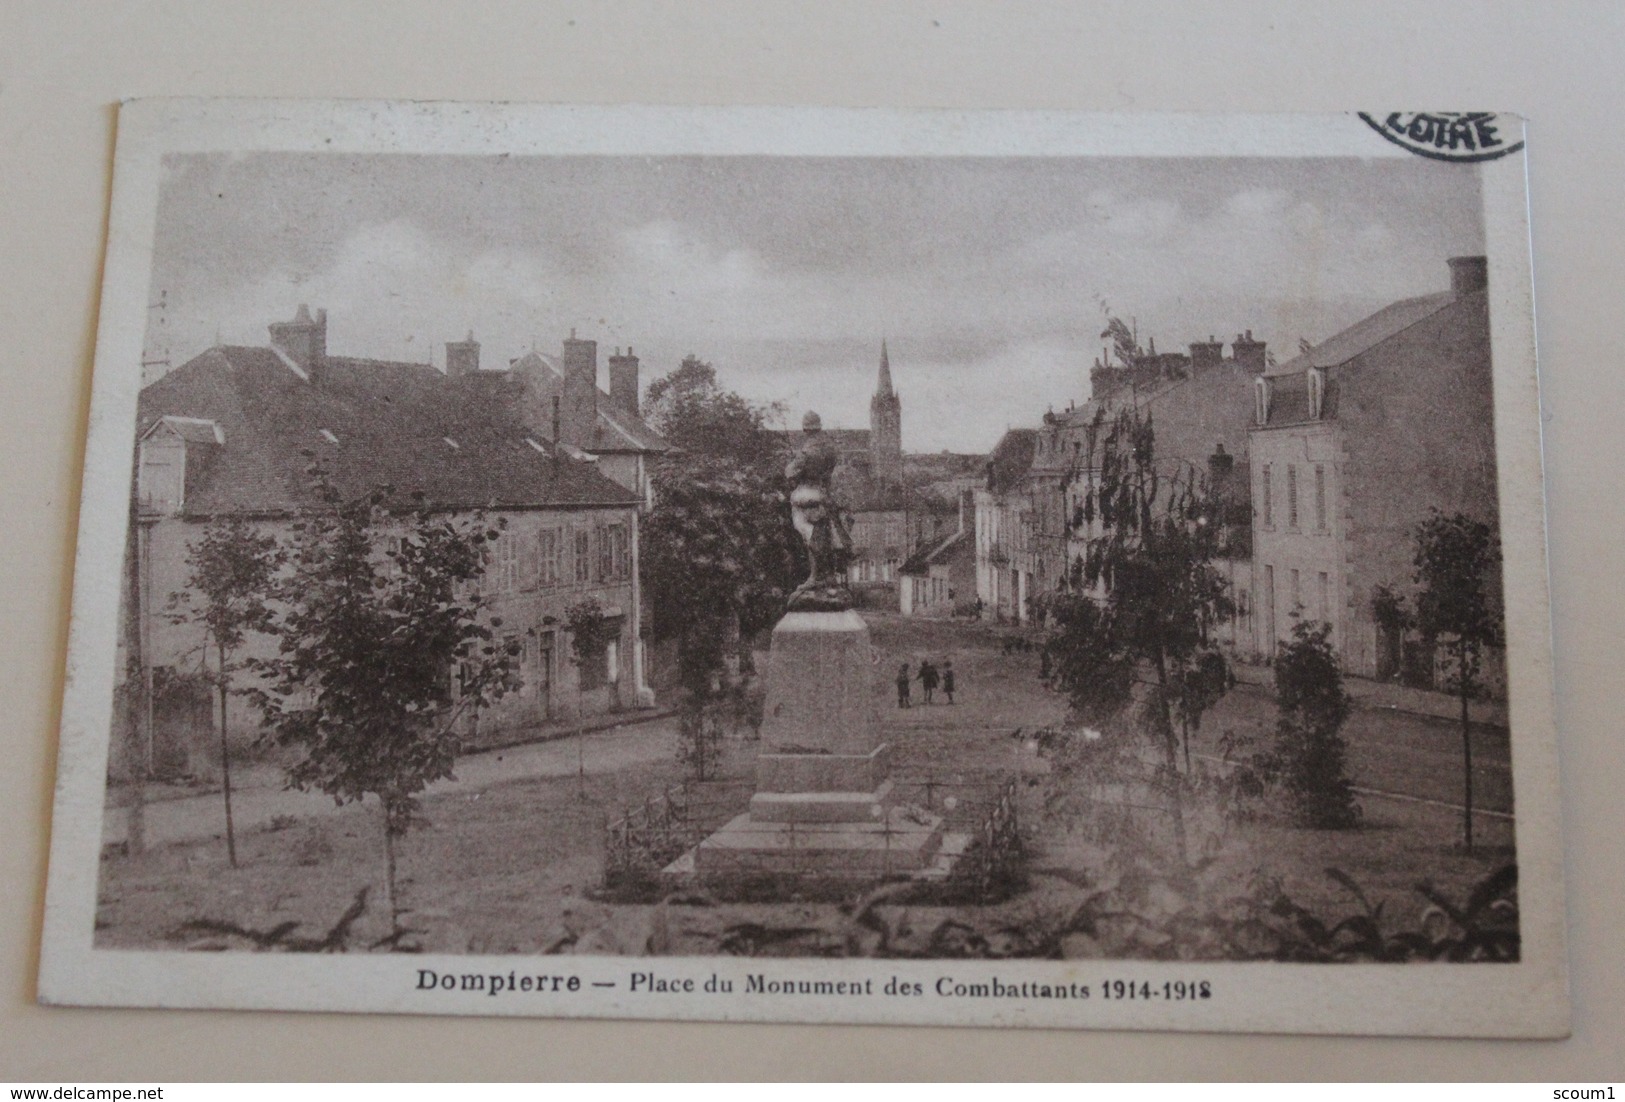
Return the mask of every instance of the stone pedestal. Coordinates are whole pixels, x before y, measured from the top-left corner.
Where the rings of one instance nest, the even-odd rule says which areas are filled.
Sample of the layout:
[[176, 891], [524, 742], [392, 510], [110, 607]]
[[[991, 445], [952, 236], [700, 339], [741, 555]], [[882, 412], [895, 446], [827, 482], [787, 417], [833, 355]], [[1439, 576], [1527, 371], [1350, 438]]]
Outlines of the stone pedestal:
[[945, 854], [941, 819], [920, 809], [894, 802], [887, 755], [875, 711], [875, 660], [866, 625], [855, 611], [787, 613], [772, 632], [756, 789], [747, 812], [726, 824], [668, 870], [714, 881], [782, 877], [787, 880], [862, 881], [893, 875], [945, 875], [959, 841], [954, 838]]

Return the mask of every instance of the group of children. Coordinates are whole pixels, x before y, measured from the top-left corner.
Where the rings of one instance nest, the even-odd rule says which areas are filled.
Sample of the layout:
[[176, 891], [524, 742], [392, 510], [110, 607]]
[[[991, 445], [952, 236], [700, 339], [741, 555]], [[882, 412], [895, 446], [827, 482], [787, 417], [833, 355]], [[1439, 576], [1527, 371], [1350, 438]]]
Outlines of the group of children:
[[917, 674], [911, 677], [908, 663], [900, 665], [896, 678], [899, 708], [908, 708], [912, 706], [911, 693], [911, 684], [917, 677], [922, 687], [923, 703], [927, 705], [934, 703], [934, 694], [940, 684], [948, 703], [953, 705], [956, 685], [951, 659], [945, 659], [940, 671], [928, 658], [919, 663]]

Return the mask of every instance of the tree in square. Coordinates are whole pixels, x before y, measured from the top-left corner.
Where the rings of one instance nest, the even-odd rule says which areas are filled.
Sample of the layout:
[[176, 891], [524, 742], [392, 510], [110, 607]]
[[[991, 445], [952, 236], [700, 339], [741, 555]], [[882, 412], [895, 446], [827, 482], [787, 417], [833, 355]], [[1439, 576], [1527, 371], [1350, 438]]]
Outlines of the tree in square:
[[270, 600], [275, 579], [286, 557], [277, 540], [240, 516], [214, 520], [189, 550], [191, 572], [186, 590], [170, 595], [171, 620], [202, 626], [215, 653], [213, 670], [207, 672], [217, 694], [217, 712], [228, 861], [234, 868], [238, 865], [232, 804], [232, 784], [229, 737], [230, 727], [230, 704], [235, 676], [245, 668], [239, 654], [250, 633], [269, 633], [275, 620]]
[[1361, 814], [1346, 769], [1346, 745], [1339, 731], [1349, 715], [1352, 703], [1344, 687], [1338, 656], [1330, 641], [1331, 625], [1302, 619], [1294, 625], [1292, 640], [1281, 647], [1274, 664], [1278, 707], [1275, 760], [1298, 822], [1316, 829], [1342, 829], [1357, 825]]
[[1230, 686], [1229, 667], [1213, 641], [1213, 630], [1232, 610], [1226, 581], [1214, 564], [1221, 548], [1217, 506], [1204, 473], [1187, 463], [1158, 461], [1152, 415], [1131, 405], [1108, 418], [1103, 407], [1094, 420], [1080, 474], [1087, 481], [1077, 526], [1083, 529], [1085, 550], [1070, 572], [1069, 584], [1044, 599], [1044, 610], [1051, 626], [1045, 649], [1051, 682], [1067, 694], [1074, 716], [1091, 729], [1107, 728], [1138, 702], [1141, 723], [1162, 754], [1160, 774], [1181, 855], [1185, 853], [1182, 781], [1179, 768], [1181, 742]]
[[288, 567], [277, 586], [279, 654], [256, 663], [266, 682], [254, 695], [273, 741], [300, 753], [287, 772], [291, 787], [323, 791], [341, 804], [376, 798], [381, 809], [387, 895], [393, 935], [400, 936], [401, 903], [397, 887], [397, 841], [418, 821], [419, 795], [431, 782], [450, 777], [459, 750], [458, 717], [514, 688], [515, 655], [492, 640], [499, 621], [489, 616], [479, 585], [496, 530], [476, 518], [460, 520], [433, 509], [417, 494], [402, 508], [387, 487], [346, 499], [319, 466], [310, 469], [318, 504], [294, 525]]
[[710, 365], [690, 355], [672, 373], [650, 384], [648, 406], [650, 419], [677, 449], [655, 471], [655, 505], [644, 525], [642, 563], [644, 590], [651, 596], [653, 636], [677, 641], [679, 679], [683, 689], [683, 760], [699, 780], [714, 770], [716, 755], [710, 741], [721, 722], [715, 712], [727, 702], [724, 675], [730, 660], [742, 661], [740, 640], [773, 624], [784, 611], [786, 597], [798, 580], [799, 543], [790, 527], [783, 478], [784, 448], [769, 424], [783, 412], [776, 406], [759, 406], [720, 388]]
[[1461, 513], [1447, 514], [1435, 508], [1415, 531], [1415, 625], [1425, 639], [1437, 641], [1446, 657], [1444, 687], [1458, 697], [1464, 764], [1463, 838], [1465, 850], [1473, 850], [1474, 790], [1469, 702], [1485, 692], [1483, 659], [1487, 648], [1504, 643], [1504, 623], [1500, 588], [1501, 558], [1499, 541], [1489, 525]]

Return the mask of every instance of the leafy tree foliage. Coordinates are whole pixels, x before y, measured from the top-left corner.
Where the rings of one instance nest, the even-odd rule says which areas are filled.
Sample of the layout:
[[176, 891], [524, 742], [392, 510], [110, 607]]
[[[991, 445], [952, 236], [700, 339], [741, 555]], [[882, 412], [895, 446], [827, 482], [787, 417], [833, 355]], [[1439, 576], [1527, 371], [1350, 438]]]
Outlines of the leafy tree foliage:
[[611, 637], [604, 611], [596, 596], [589, 595], [565, 608], [564, 624], [569, 635], [573, 659], [578, 666], [584, 666], [588, 661], [599, 659]]
[[1103, 407], [1089, 432], [1088, 483], [1079, 520], [1088, 533], [1085, 553], [1075, 565], [1069, 588], [1046, 598], [1046, 613], [1053, 626], [1045, 647], [1052, 681], [1067, 694], [1076, 717], [1091, 727], [1104, 728], [1138, 698], [1144, 725], [1163, 751], [1165, 783], [1182, 850], [1183, 827], [1178, 766], [1181, 740], [1228, 688], [1231, 674], [1210, 637], [1214, 626], [1232, 610], [1225, 581], [1213, 563], [1220, 549], [1216, 507], [1203, 474], [1187, 464], [1158, 462], [1152, 415], [1130, 406], [1108, 419]]
[[584, 754], [586, 713], [584, 702], [587, 664], [605, 662], [607, 645], [612, 636], [608, 629], [608, 622], [600, 603], [595, 595], [590, 594], [565, 608], [564, 623], [569, 636], [572, 661], [577, 669], [577, 707], [578, 795], [583, 801], [586, 797]]
[[1504, 625], [1500, 591], [1501, 558], [1499, 542], [1489, 525], [1461, 513], [1448, 515], [1436, 509], [1417, 527], [1414, 562], [1416, 583], [1415, 624], [1424, 637], [1441, 643], [1448, 658], [1445, 687], [1459, 697], [1464, 763], [1464, 845], [1469, 852], [1473, 847], [1473, 809], [1474, 799], [1469, 701], [1483, 692], [1483, 661], [1485, 648], [1503, 643]]
[[1280, 775], [1293, 802], [1296, 818], [1304, 825], [1320, 829], [1340, 829], [1357, 825], [1360, 813], [1346, 770], [1346, 745], [1339, 732], [1350, 712], [1351, 701], [1344, 687], [1338, 657], [1330, 641], [1330, 624], [1300, 620], [1294, 627], [1292, 641], [1278, 649], [1275, 668], [1278, 708], [1276, 754]]
[[721, 684], [731, 649], [737, 653], [741, 639], [773, 624], [783, 612], [785, 599], [799, 579], [800, 549], [789, 524], [782, 469], [786, 458], [783, 439], [771, 429], [783, 408], [754, 404], [718, 385], [713, 366], [689, 355], [674, 372], [650, 384], [648, 410], [651, 421], [678, 449], [655, 470], [655, 506], [645, 523], [642, 562], [644, 588], [651, 598], [653, 635], [678, 641], [679, 678], [683, 691], [680, 756], [698, 780], [715, 770], [722, 710], [730, 687]]
[[215, 669], [209, 674], [218, 696], [218, 715], [227, 849], [230, 865], [237, 867], [232, 801], [229, 741], [229, 704], [234, 676], [244, 667], [238, 655], [249, 634], [269, 632], [275, 619], [268, 599], [285, 554], [274, 537], [266, 534], [241, 517], [216, 520], [190, 549], [188, 590], [170, 595], [174, 621], [202, 625], [215, 652]]
[[669, 442], [688, 455], [703, 455], [752, 465], [771, 464], [780, 456], [781, 445], [770, 425], [783, 416], [782, 404], [753, 404], [734, 392], [723, 390], [717, 382], [715, 367], [691, 354], [671, 374], [652, 381], [646, 393], [645, 416]]
[[460, 746], [454, 723], [465, 710], [482, 705], [513, 686], [513, 655], [492, 641], [497, 620], [488, 616], [478, 586], [496, 530], [478, 522], [459, 522], [425, 508], [420, 494], [406, 510], [392, 509], [392, 493], [386, 487], [346, 500], [318, 466], [311, 469], [320, 506], [295, 524], [288, 569], [277, 586], [279, 654], [257, 663], [268, 684], [254, 693], [275, 742], [301, 752], [287, 774], [292, 787], [324, 791], [341, 804], [377, 797], [383, 812], [386, 887], [394, 927], [399, 930], [400, 905], [396, 885], [396, 842], [416, 820], [419, 793], [432, 782], [450, 776]]

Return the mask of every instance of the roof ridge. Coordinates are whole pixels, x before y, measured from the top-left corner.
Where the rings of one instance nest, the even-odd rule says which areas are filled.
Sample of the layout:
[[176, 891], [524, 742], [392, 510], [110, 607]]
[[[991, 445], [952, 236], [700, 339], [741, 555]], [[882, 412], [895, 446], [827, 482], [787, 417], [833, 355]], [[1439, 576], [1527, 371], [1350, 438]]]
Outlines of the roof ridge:
[[[434, 507], [561, 508], [637, 505], [638, 495], [587, 464], [541, 456], [524, 442], [534, 431], [497, 389], [461, 386], [429, 365], [339, 357], [341, 385], [309, 384], [285, 369], [270, 347], [243, 346], [235, 352], [210, 350], [143, 389], [141, 425], [149, 426], [165, 416], [217, 422], [226, 437], [227, 448], [198, 473], [197, 493], [187, 492], [187, 514], [297, 509], [310, 503], [307, 470], [312, 452], [322, 459], [346, 493], [383, 485], [422, 490]], [[455, 462], [448, 461], [442, 437], [454, 437], [461, 447]], [[408, 378], [397, 372], [399, 367], [414, 369]]]
[[[1339, 366], [1361, 355], [1380, 344], [1413, 328], [1466, 297], [1446, 290], [1395, 300], [1340, 330], [1279, 366], [1275, 371], [1265, 371], [1266, 376], [1273, 377], [1300, 374], [1313, 367], [1324, 368]], [[1339, 359], [1324, 363], [1317, 362], [1317, 353], [1339, 339], [1386, 314], [1424, 305], [1435, 307], [1376, 337]], [[1304, 366], [1292, 370], [1301, 361], [1307, 361]]]

